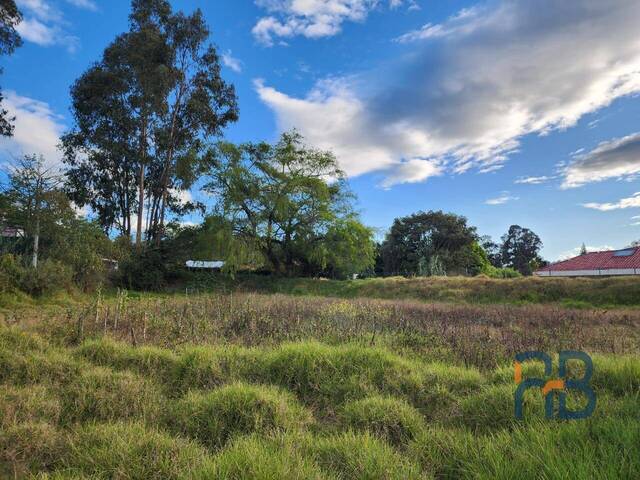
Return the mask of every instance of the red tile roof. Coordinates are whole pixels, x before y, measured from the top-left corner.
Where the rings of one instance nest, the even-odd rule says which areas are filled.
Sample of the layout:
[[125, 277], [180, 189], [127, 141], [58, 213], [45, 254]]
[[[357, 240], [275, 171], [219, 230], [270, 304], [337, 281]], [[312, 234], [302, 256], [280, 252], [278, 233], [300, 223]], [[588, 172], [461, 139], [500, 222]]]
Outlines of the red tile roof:
[[[588, 253], [571, 259], [552, 264], [539, 270], [540, 272], [553, 271], [599, 270], [616, 269], [640, 269], [640, 248], [629, 248], [629, 249], [610, 251]], [[621, 252], [630, 251], [631, 255], [620, 256]]]

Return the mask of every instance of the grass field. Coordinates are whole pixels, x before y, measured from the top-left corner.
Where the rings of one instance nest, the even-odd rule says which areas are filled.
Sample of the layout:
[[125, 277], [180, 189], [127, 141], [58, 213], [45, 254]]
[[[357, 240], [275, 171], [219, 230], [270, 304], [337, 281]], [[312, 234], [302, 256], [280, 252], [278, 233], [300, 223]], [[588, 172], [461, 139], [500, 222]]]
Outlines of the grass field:
[[[356, 295], [349, 290], [355, 282], [345, 283], [344, 298], [264, 293], [294, 280], [282, 280], [280, 285], [260, 288], [261, 293], [246, 292], [160, 295], [121, 294], [5, 309], [0, 335], [0, 478], [103, 479], [192, 478], [265, 479], [560, 478], [637, 478], [640, 474], [640, 311], [633, 308], [569, 308], [561, 303], [539, 304], [515, 301], [436, 303], [406, 299], [383, 300]], [[545, 420], [541, 393], [531, 390], [525, 397], [525, 420], [514, 419], [513, 357], [518, 351], [541, 350], [553, 354], [566, 348], [590, 352], [596, 369], [591, 384], [597, 395], [596, 413], [588, 420]], [[526, 363], [523, 376], [543, 377], [541, 364]], [[569, 407], [578, 408], [586, 402], [582, 395], [569, 395]], [[571, 375], [580, 375], [579, 366], [571, 364]], [[626, 299], [626, 291], [615, 293]]]

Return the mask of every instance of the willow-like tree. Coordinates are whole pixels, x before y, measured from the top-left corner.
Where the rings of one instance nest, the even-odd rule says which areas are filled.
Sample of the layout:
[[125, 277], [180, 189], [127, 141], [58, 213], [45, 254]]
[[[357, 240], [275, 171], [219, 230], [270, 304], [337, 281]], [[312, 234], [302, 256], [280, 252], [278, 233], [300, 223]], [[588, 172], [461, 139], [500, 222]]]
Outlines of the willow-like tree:
[[[73, 109], [76, 127], [64, 137], [62, 144], [68, 169], [68, 188], [75, 202], [81, 205], [89, 204], [98, 215], [103, 226], [107, 230], [115, 226], [126, 236], [135, 228], [137, 245], [141, 243], [143, 229], [159, 242], [163, 234], [167, 211], [182, 213], [192, 205], [180, 204], [179, 192], [189, 188], [198, 177], [199, 166], [207, 139], [220, 135], [225, 125], [237, 119], [237, 106], [234, 88], [222, 79], [218, 57], [214, 47], [208, 43], [209, 30], [199, 9], [190, 15], [172, 12], [170, 4], [164, 0], [133, 0], [129, 31], [119, 36], [107, 47], [100, 62], [91, 67], [72, 87]], [[132, 226], [132, 219], [137, 216], [137, 226]]]
[[[16, 30], [17, 25], [21, 22], [22, 18], [14, 0], [0, 0], [0, 55], [11, 55], [22, 43], [21, 39]], [[12, 124], [14, 119], [9, 116], [9, 112], [3, 108], [0, 108], [0, 136], [12, 136], [14, 128]], [[3, 99], [2, 93], [0, 93], [0, 104]], [[2, 70], [0, 67], [0, 74]]]
[[344, 275], [368, 269], [373, 263], [372, 232], [359, 222], [352, 208], [352, 196], [348, 190], [344, 176], [332, 153], [307, 147], [298, 133], [284, 133], [279, 142], [273, 146], [265, 143], [236, 145], [220, 142], [210, 155], [210, 180], [204, 188], [218, 199], [216, 214], [222, 220], [216, 224], [226, 226], [228, 242], [239, 242], [245, 251], [255, 250], [263, 256], [267, 267], [278, 273], [291, 274], [317, 274], [325, 272]]

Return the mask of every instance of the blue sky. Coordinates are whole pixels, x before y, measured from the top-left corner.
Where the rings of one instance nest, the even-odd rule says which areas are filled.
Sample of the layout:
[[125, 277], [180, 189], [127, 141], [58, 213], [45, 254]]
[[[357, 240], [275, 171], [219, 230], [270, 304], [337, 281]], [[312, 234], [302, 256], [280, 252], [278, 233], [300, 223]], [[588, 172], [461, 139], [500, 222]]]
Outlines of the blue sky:
[[[174, 9], [202, 9], [212, 30], [212, 40], [224, 57], [224, 77], [236, 86], [240, 104], [240, 121], [225, 132], [232, 141], [275, 140], [281, 130], [296, 126], [312, 145], [333, 150], [350, 178], [364, 222], [385, 232], [395, 217], [421, 210], [438, 209], [463, 214], [483, 234], [499, 238], [512, 223], [532, 228], [544, 240], [544, 256], [553, 261], [586, 243], [589, 248], [623, 247], [640, 238], [640, 118], [640, 3], [635, 0], [512, 1], [355, 0], [173, 0]], [[127, 29], [129, 0], [18, 0], [25, 21], [18, 27], [26, 43], [11, 57], [2, 59], [4, 70], [0, 83], [6, 96], [5, 106], [17, 116], [15, 138], [1, 140], [0, 156], [42, 153], [53, 162], [58, 161], [57, 136], [73, 125], [69, 109], [69, 87], [117, 34]]]

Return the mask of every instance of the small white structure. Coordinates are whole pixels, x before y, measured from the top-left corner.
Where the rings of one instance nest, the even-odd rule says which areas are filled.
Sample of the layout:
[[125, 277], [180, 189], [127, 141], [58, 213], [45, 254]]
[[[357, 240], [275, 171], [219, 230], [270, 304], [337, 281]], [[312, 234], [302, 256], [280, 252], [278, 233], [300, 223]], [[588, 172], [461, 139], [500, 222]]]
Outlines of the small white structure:
[[186, 267], [192, 269], [199, 269], [218, 270], [224, 267], [225, 261], [201, 261], [187, 260], [186, 263]]

